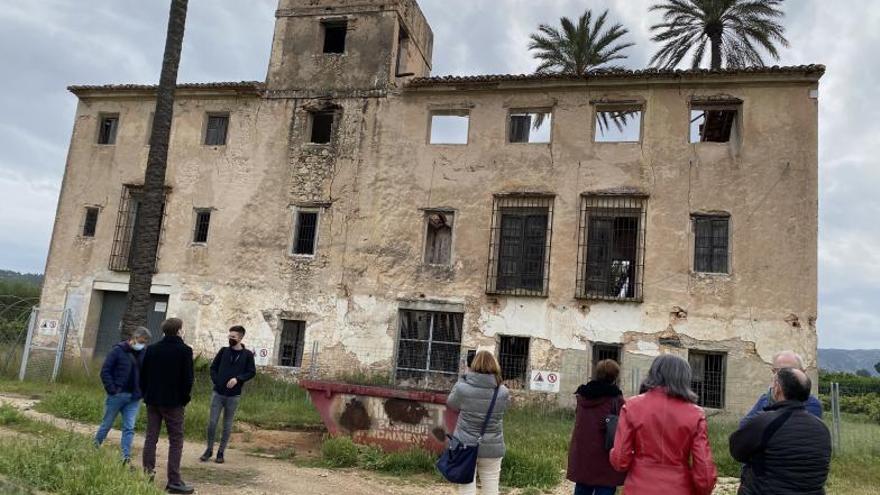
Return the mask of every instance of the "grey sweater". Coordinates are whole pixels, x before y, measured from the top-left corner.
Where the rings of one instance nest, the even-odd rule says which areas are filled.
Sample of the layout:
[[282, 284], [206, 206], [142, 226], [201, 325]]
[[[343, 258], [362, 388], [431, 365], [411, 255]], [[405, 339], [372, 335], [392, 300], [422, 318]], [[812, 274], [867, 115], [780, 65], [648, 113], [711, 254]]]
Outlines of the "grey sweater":
[[[463, 443], [469, 445], [477, 444], [481, 428], [490, 405], [496, 384], [494, 375], [467, 372], [453, 388], [447, 399], [447, 406], [460, 411], [454, 436]], [[495, 406], [491, 417], [479, 448], [478, 457], [483, 458], [502, 458], [506, 451], [503, 433], [503, 416], [510, 403], [510, 396], [507, 387], [502, 385], [499, 390]]]

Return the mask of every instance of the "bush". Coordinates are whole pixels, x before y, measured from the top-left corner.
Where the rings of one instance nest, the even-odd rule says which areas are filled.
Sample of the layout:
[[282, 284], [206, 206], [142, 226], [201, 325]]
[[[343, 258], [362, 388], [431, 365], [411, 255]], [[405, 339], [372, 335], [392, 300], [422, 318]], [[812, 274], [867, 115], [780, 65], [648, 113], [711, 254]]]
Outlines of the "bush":
[[824, 371], [820, 371], [819, 378], [819, 390], [821, 394], [830, 394], [831, 382], [839, 383], [841, 396], [855, 396], [870, 393], [880, 394], [880, 378], [858, 376], [854, 374], [836, 372], [832, 373]]
[[329, 466], [340, 468], [357, 466], [359, 461], [359, 450], [357, 445], [348, 437], [335, 437], [326, 439], [322, 446], [322, 455], [324, 460]]

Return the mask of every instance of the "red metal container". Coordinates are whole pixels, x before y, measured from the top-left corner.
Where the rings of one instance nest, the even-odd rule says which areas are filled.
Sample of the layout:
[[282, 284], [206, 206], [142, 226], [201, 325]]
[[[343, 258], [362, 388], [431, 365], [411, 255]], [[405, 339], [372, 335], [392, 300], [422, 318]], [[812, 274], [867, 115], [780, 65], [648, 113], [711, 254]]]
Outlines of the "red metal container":
[[324, 381], [304, 380], [299, 384], [308, 391], [311, 398], [330, 434], [334, 436], [348, 435], [357, 443], [378, 446], [387, 451], [400, 451], [416, 447], [440, 453], [445, 445], [446, 434], [454, 431], [459, 412], [446, 408], [447, 394], [431, 392], [403, 390], [378, 386], [366, 386]]

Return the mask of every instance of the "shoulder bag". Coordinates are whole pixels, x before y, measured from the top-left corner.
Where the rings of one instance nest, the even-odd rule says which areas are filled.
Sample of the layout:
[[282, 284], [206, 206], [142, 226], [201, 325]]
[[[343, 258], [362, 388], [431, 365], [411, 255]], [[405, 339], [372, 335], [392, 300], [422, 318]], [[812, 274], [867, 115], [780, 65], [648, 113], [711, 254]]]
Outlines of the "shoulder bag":
[[488, 410], [476, 445], [466, 445], [452, 435], [447, 435], [449, 443], [435, 466], [447, 481], [458, 484], [468, 484], [473, 482], [475, 477], [479, 446], [485, 433], [495, 405], [500, 387], [496, 387]]
[[604, 418], [605, 430], [604, 446], [605, 450], [609, 451], [613, 448], [619, 416], [619, 413], [621, 408], [619, 396], [615, 396], [612, 400], [612, 412]]

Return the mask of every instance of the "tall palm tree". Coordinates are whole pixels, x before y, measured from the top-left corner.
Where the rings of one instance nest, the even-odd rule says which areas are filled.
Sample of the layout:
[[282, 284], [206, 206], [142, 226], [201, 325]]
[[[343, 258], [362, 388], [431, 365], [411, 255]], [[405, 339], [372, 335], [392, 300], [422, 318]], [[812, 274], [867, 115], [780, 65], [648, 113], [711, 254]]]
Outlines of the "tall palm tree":
[[622, 42], [621, 38], [629, 32], [620, 24], [615, 24], [606, 28], [607, 10], [593, 21], [592, 12], [588, 9], [579, 18], [576, 23], [564, 16], [560, 19], [561, 29], [545, 24], [538, 25], [538, 33], [531, 34], [528, 48], [535, 51], [534, 58], [541, 61], [535, 73], [584, 74], [593, 68], [612, 68], [606, 65], [613, 61], [627, 58], [622, 52], [635, 44], [630, 42]]
[[651, 40], [664, 45], [654, 54], [650, 62], [654, 66], [667, 69], [677, 67], [691, 51], [691, 68], [699, 68], [705, 54], [707, 41], [710, 47], [710, 69], [720, 69], [723, 62], [728, 67], [765, 66], [760, 50], [764, 50], [775, 60], [779, 59], [777, 45], [788, 47], [788, 42], [784, 35], [785, 29], [779, 22], [784, 15], [781, 6], [784, 0], [663, 0], [651, 7], [650, 11], [661, 11], [664, 21], [651, 27], [652, 31], [658, 31]]
[[174, 100], [188, 4], [188, 0], [171, 0], [168, 26], [150, 140], [150, 146], [144, 180], [143, 195], [138, 211], [138, 217], [133, 237], [129, 261], [130, 279], [126, 309], [122, 321], [122, 337], [128, 336], [139, 326], [146, 324], [150, 300], [150, 291], [155, 268], [161, 223], [164, 210], [166, 169]]

